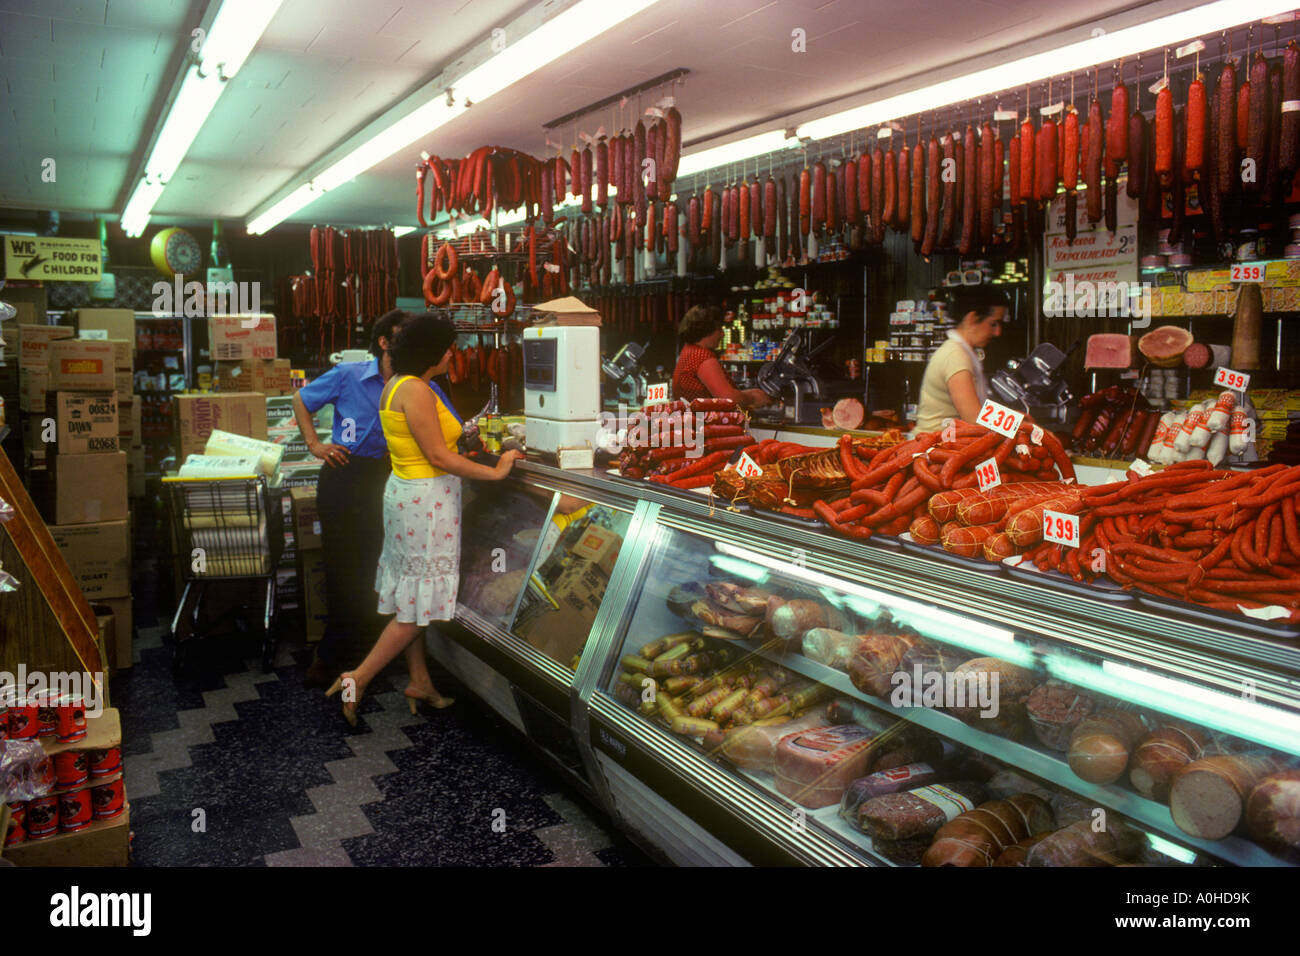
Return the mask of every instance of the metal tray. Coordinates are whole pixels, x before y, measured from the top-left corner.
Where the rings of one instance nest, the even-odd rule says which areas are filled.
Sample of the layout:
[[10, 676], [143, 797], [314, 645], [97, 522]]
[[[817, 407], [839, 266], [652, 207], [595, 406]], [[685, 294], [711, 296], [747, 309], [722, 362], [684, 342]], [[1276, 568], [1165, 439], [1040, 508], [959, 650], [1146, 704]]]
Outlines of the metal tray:
[[1098, 578], [1092, 583], [1078, 582], [1068, 575], [1055, 571], [1042, 571], [1031, 561], [1024, 561], [1016, 566], [1003, 561], [1003, 567], [1010, 576], [1057, 589], [1068, 594], [1099, 600], [1121, 603], [1127, 603], [1133, 601], [1135, 597], [1134, 593], [1126, 590], [1114, 582], [1107, 579]]
[[1139, 591], [1136, 595], [1137, 602], [1152, 609], [1177, 615], [1197, 622], [1218, 625], [1260, 636], [1291, 641], [1300, 640], [1300, 625], [1295, 624], [1262, 621], [1239, 613], [1223, 611], [1175, 599], [1165, 598]]
[[938, 546], [930, 546], [918, 544], [905, 532], [906, 537], [900, 536], [901, 547], [903, 551], [924, 556], [948, 563], [965, 569], [988, 573], [998, 573], [1002, 567], [1000, 563], [991, 563], [981, 558], [969, 558], [953, 554]]

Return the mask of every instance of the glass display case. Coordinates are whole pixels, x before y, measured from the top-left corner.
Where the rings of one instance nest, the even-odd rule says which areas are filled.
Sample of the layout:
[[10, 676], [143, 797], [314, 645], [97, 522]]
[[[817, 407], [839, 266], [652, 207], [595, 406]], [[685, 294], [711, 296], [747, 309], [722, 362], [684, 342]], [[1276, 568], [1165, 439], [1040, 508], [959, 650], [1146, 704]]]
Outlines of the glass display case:
[[[535, 555], [512, 622], [512, 634], [568, 675], [569, 731], [597, 798], [633, 833], [675, 862], [905, 865], [1293, 865], [1298, 862], [1295, 809], [1300, 787], [1300, 654], [1295, 645], [1169, 619], [1139, 607], [1054, 593], [1032, 580], [963, 572], [928, 557], [831, 538], [647, 488], [631, 508], [620, 482], [528, 464], [518, 483], [545, 481], [583, 509]], [[555, 598], [585, 576], [596, 585], [563, 609]]]

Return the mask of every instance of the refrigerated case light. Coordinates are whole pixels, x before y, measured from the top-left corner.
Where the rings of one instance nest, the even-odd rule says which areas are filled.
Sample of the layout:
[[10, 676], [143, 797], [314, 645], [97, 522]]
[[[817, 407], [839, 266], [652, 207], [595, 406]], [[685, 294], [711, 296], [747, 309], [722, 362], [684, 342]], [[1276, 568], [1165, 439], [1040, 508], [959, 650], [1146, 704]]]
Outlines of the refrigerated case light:
[[1192, 864], [1197, 856], [1197, 852], [1148, 832], [1146, 836], [1150, 845], [1155, 851], [1180, 863], [1187, 865]]
[[768, 576], [770, 572], [762, 567], [752, 563], [723, 555], [712, 555], [709, 560], [713, 565], [723, 572], [748, 579], [757, 582], [762, 580]]
[[1256, 702], [1114, 661], [1102, 661], [1101, 666], [1061, 654], [1049, 653], [1044, 664], [1049, 674], [1069, 683], [1192, 721], [1293, 754], [1300, 753], [1300, 717]]
[[789, 561], [782, 561], [760, 553], [719, 541], [715, 544], [719, 552], [775, 570], [781, 574], [823, 588], [843, 601], [850, 597], [861, 599], [887, 608], [894, 619], [936, 639], [961, 646], [982, 655], [991, 655], [1023, 667], [1033, 667], [1035, 654], [1028, 646], [1017, 643], [1013, 632], [967, 618], [961, 618], [952, 613], [834, 577]]

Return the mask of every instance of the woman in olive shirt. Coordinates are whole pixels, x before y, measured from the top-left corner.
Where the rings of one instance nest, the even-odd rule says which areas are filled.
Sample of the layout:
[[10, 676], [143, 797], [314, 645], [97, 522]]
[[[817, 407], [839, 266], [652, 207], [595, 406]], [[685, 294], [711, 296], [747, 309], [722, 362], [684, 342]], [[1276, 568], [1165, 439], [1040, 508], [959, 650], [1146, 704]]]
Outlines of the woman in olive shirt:
[[987, 395], [982, 363], [982, 350], [998, 336], [1007, 311], [1007, 299], [1000, 290], [981, 285], [961, 288], [953, 297], [953, 314], [961, 316], [957, 328], [948, 333], [948, 339], [931, 357], [922, 379], [916, 427], [918, 432], [936, 431], [942, 428], [946, 419], [974, 422]]

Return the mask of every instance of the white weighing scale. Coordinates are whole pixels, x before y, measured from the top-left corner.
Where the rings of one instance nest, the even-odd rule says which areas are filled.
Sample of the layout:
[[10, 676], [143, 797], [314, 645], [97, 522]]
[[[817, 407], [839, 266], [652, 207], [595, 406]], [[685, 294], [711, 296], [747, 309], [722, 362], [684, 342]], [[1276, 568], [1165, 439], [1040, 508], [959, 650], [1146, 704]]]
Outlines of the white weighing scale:
[[554, 455], [563, 449], [594, 449], [601, 405], [600, 382], [602, 367], [600, 348], [600, 328], [596, 326], [546, 326], [527, 329], [523, 338], [526, 431], [528, 451]]

